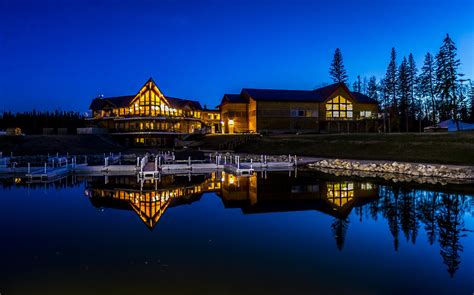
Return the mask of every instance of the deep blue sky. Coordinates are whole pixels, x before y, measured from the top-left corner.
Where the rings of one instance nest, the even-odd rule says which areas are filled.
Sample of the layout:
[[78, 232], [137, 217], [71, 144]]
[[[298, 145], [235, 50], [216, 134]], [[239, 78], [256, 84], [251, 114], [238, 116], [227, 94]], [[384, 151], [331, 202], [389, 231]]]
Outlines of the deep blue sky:
[[134, 94], [151, 75], [165, 95], [199, 100], [203, 105], [216, 106], [224, 93], [239, 92], [242, 87], [289, 89], [309, 89], [329, 81], [328, 68], [335, 48], [340, 46], [351, 83], [357, 75], [382, 77], [385, 72], [391, 47], [396, 47], [400, 58], [412, 51], [420, 67], [426, 51], [437, 52], [445, 34], [449, 32], [457, 45], [463, 73], [474, 79], [474, 0], [458, 1], [381, 1], [195, 1], [26, 1], [0, 0], [0, 110], [24, 111], [33, 109], [52, 110], [56, 109], [86, 111], [92, 98], [100, 94], [111, 96]]

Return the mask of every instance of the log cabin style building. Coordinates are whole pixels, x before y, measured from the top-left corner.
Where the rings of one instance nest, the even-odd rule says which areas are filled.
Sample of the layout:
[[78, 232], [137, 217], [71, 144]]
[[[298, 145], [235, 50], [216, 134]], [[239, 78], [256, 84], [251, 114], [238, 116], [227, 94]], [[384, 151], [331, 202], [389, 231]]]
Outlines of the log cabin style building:
[[331, 133], [338, 132], [365, 132], [378, 130], [378, 102], [361, 93], [350, 91], [344, 83], [336, 83], [313, 90], [287, 90], [257, 89], [243, 88], [240, 94], [225, 94], [218, 107], [221, 112], [224, 133], [245, 133], [249, 132], [268, 133], [301, 132]]
[[344, 83], [337, 83], [313, 90], [283, 90], [243, 88], [239, 94], [225, 94], [215, 110], [203, 108], [198, 101], [165, 96], [157, 86], [151, 77], [135, 95], [100, 98], [94, 99], [90, 106], [92, 117], [87, 119], [92, 127], [105, 128], [111, 134], [127, 145], [174, 146], [175, 140], [194, 133], [209, 134], [272, 133], [310, 132], [315, 133], [356, 132], [376, 132], [379, 126], [377, 101], [357, 92], [351, 92]]
[[220, 132], [220, 110], [203, 109], [198, 101], [165, 96], [157, 86], [151, 77], [135, 95], [112, 97], [100, 97], [93, 100], [90, 106], [92, 117], [87, 119], [91, 126], [107, 129], [111, 135], [115, 136], [127, 145], [172, 146], [175, 139], [191, 133], [209, 133]]

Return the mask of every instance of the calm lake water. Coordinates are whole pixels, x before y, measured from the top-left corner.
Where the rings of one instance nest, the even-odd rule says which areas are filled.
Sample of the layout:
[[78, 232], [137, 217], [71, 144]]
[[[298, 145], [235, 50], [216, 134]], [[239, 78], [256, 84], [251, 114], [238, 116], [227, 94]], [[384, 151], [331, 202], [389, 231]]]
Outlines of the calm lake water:
[[467, 185], [428, 186], [336, 177], [319, 173], [298, 171], [297, 175], [287, 172], [260, 173], [250, 177], [237, 177], [227, 174], [163, 176], [160, 181], [137, 182], [137, 177], [114, 176], [104, 177], [69, 177], [50, 184], [27, 184], [25, 179], [4, 179], [0, 188], [0, 291], [2, 295], [25, 294], [184, 294], [474, 294], [474, 188]]

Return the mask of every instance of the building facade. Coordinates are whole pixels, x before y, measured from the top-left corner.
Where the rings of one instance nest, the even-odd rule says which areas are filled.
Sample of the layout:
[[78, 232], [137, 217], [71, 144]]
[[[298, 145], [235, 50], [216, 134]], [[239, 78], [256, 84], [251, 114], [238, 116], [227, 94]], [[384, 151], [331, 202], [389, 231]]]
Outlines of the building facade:
[[176, 139], [188, 134], [220, 132], [220, 110], [203, 109], [198, 101], [166, 96], [162, 93], [151, 77], [136, 94], [127, 96], [99, 98], [94, 99], [90, 106], [92, 117], [88, 119], [89, 125], [107, 129], [109, 133], [128, 145], [172, 146]]
[[320, 133], [377, 131], [379, 127], [378, 112], [378, 105], [376, 101], [359, 92], [351, 92], [342, 82], [309, 91], [295, 90], [251, 89], [245, 88], [238, 94], [225, 94], [218, 107], [221, 112], [224, 133], [251, 133], [316, 132]]
[[313, 90], [280, 90], [243, 88], [240, 94], [225, 94], [216, 110], [202, 108], [200, 103], [196, 101], [166, 96], [162, 93], [151, 77], [135, 95], [94, 99], [90, 106], [93, 115], [88, 120], [90, 127], [97, 127], [107, 129], [109, 133], [127, 145], [173, 146], [176, 140], [193, 133], [208, 134], [311, 132], [318, 133], [353, 132], [373, 132], [379, 130], [378, 106], [376, 101], [360, 93], [349, 91], [345, 84], [338, 83]]

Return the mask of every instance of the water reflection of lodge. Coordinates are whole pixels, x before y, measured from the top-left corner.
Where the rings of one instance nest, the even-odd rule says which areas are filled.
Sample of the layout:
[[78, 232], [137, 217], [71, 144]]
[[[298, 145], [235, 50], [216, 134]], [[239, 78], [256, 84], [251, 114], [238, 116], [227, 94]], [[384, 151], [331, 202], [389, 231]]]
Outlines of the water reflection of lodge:
[[289, 177], [287, 172], [283, 173], [279, 173], [273, 172], [269, 178], [259, 176], [255, 176], [246, 178], [238, 178], [227, 173], [223, 178], [222, 189], [217, 193], [222, 199], [226, 207], [236, 207], [241, 208], [244, 213], [258, 213], [291, 211], [310, 210], [317, 210], [338, 218], [343, 218], [347, 217], [353, 208], [364, 204], [368, 201], [378, 198], [378, 190], [376, 185], [371, 183], [357, 183], [350, 181], [343, 181], [327, 179], [315, 179], [314, 174], [299, 174], [298, 177]]
[[154, 227], [168, 207], [189, 203], [199, 200], [203, 192], [208, 191], [212, 191], [213, 185], [220, 185], [220, 182], [214, 183], [215, 177], [213, 173], [210, 178], [204, 175], [194, 176], [190, 178], [187, 176], [171, 175], [163, 176], [160, 180], [154, 179], [150, 179], [139, 183], [135, 177], [110, 177], [105, 181], [96, 179], [88, 183], [86, 193], [95, 207], [101, 207], [121, 209], [133, 209], [150, 230]]
[[167, 208], [198, 201], [204, 192], [215, 192], [223, 201], [225, 207], [241, 208], [244, 213], [255, 213], [309, 210], [317, 210], [339, 218], [346, 218], [353, 208], [363, 204], [368, 200], [377, 198], [377, 187], [370, 183], [356, 183], [349, 181], [339, 181], [316, 179], [310, 175], [299, 174], [297, 178], [288, 176], [288, 172], [282, 173], [273, 173], [267, 178], [260, 174], [256, 174], [249, 177], [239, 177], [223, 172], [217, 172], [207, 175], [170, 175], [164, 176], [159, 180], [150, 179], [139, 183], [135, 177], [111, 177], [105, 182], [101, 179], [96, 179], [88, 183], [86, 193], [95, 207], [102, 207], [133, 210], [150, 229], [155, 226]]

